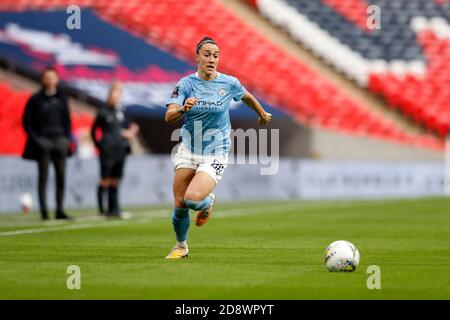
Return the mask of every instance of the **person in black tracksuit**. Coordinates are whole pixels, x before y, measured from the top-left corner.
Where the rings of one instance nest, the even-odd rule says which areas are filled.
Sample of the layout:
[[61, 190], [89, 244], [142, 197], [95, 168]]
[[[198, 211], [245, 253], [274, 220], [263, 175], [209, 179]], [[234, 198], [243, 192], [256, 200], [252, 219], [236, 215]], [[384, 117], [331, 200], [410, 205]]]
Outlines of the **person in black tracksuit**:
[[27, 135], [27, 141], [23, 156], [24, 159], [35, 160], [38, 164], [38, 191], [41, 215], [43, 220], [49, 220], [46, 199], [46, 190], [49, 164], [51, 160], [54, 165], [56, 177], [56, 219], [70, 219], [64, 212], [63, 206], [65, 183], [65, 177], [66, 157], [70, 155], [71, 129], [70, 115], [67, 96], [62, 92], [58, 86], [59, 81], [57, 72], [52, 68], [46, 68], [42, 73], [41, 79], [42, 87], [40, 91], [31, 96], [26, 105], [23, 117], [23, 126]]
[[[99, 109], [98, 113], [91, 129], [91, 137], [100, 153], [100, 162], [101, 178], [98, 185], [97, 194], [99, 213], [107, 216], [116, 217], [121, 217], [121, 212], [118, 191], [120, 180], [123, 174], [123, 170], [126, 157], [130, 152], [130, 146], [128, 140], [135, 136], [139, 130], [138, 126], [130, 121], [120, 108], [120, 101], [123, 89], [120, 82], [114, 82], [111, 87], [108, 98], [105, 105]], [[104, 198], [107, 190], [108, 192], [108, 207], [105, 211]], [[98, 140], [97, 133], [98, 128], [102, 130], [102, 138]]]

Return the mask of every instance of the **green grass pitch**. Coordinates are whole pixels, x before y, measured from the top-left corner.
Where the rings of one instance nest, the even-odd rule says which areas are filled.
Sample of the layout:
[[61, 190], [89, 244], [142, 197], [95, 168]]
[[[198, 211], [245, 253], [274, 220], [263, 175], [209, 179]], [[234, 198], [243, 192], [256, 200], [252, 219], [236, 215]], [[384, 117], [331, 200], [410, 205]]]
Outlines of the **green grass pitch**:
[[[274, 202], [231, 204], [217, 204], [213, 218], [204, 226], [198, 229], [192, 222], [189, 236], [190, 254], [188, 259], [169, 261], [163, 259], [174, 244], [169, 207], [134, 208], [131, 220], [103, 220], [96, 217], [93, 210], [70, 211], [78, 220], [67, 223], [51, 222], [42, 224], [34, 213], [26, 217], [19, 215], [0, 216], [0, 299], [426, 299], [450, 299], [450, 199], [425, 199], [417, 200], [334, 202]], [[354, 273], [331, 273], [326, 270], [323, 260], [325, 247], [333, 240], [347, 239], [357, 246], [361, 254], [361, 264]], [[69, 290], [66, 286], [68, 265], [78, 265], [81, 270], [81, 290]], [[378, 265], [381, 269], [381, 290], [369, 290], [366, 285], [369, 275], [366, 271], [369, 265]]]

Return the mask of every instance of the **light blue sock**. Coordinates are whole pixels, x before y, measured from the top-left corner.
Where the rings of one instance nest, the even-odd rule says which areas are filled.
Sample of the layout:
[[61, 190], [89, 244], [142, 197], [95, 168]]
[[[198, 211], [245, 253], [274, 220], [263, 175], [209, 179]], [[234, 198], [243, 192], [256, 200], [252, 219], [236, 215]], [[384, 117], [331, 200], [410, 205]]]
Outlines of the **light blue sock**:
[[213, 200], [210, 196], [207, 196], [206, 198], [200, 201], [194, 201], [184, 198], [184, 202], [187, 207], [191, 209], [200, 211], [205, 209], [209, 207], [211, 204]]
[[172, 220], [173, 227], [176, 234], [177, 241], [183, 241], [187, 240], [188, 231], [190, 223], [189, 212], [189, 208], [180, 208], [174, 207], [173, 213]]

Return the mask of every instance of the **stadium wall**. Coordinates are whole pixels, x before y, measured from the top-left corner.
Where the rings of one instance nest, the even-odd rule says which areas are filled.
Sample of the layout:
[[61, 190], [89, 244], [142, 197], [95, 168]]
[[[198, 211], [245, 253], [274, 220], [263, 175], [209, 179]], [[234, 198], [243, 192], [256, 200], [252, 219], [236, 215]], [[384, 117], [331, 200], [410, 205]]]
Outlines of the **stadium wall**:
[[[260, 164], [230, 164], [222, 180], [217, 187], [216, 192], [221, 202], [262, 200], [260, 201], [285, 200], [369, 199], [408, 198], [442, 196], [444, 192], [444, 164], [439, 161], [377, 161], [301, 160], [294, 158], [283, 158], [278, 162], [274, 159], [262, 159]], [[124, 207], [163, 204], [170, 204], [172, 200], [172, 183], [173, 171], [170, 155], [130, 157], [127, 162], [120, 195]], [[37, 175], [36, 164], [16, 157], [2, 157], [0, 161], [0, 213], [11, 213], [20, 211], [20, 197], [25, 193], [30, 193], [33, 197], [35, 210], [37, 203], [36, 191]], [[68, 161], [66, 188], [66, 203], [68, 208], [96, 208], [95, 196], [98, 177], [98, 160], [73, 158]], [[47, 194], [49, 206], [54, 205], [54, 173], [51, 167]], [[263, 167], [268, 172], [277, 173], [272, 175], [262, 175]], [[239, 158], [233, 157], [229, 161], [237, 163]]]
[[404, 144], [398, 144], [372, 138], [341, 133], [334, 131], [312, 128], [310, 134], [310, 139], [309, 144], [311, 149], [310, 153], [311, 157], [316, 158], [332, 160], [346, 160], [350, 159], [357, 160], [372, 160], [395, 161], [409, 161], [414, 160], [420, 161], [427, 160], [444, 162], [444, 151], [414, 147]]

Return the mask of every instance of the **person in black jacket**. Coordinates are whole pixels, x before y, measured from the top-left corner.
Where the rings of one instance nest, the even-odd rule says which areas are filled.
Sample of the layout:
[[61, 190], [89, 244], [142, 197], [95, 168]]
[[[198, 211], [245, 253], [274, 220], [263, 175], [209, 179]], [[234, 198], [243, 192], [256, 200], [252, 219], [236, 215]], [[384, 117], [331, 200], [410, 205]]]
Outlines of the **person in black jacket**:
[[[99, 213], [104, 214], [109, 217], [121, 217], [121, 209], [118, 192], [120, 180], [123, 174], [123, 170], [126, 157], [130, 152], [130, 146], [128, 140], [135, 136], [139, 132], [139, 128], [136, 123], [131, 123], [129, 119], [121, 109], [120, 102], [123, 90], [121, 82], [115, 81], [111, 86], [106, 105], [100, 108], [91, 129], [91, 137], [100, 153], [100, 169], [101, 178], [98, 185], [97, 194]], [[104, 196], [108, 190], [108, 208], [106, 212], [104, 202]], [[101, 129], [101, 139], [98, 138], [98, 129]]]
[[65, 181], [66, 158], [69, 154], [69, 147], [71, 140], [71, 123], [68, 102], [68, 98], [61, 90], [58, 86], [59, 78], [55, 69], [48, 67], [42, 72], [41, 79], [42, 89], [31, 96], [27, 103], [23, 117], [23, 126], [27, 135], [27, 141], [23, 156], [24, 159], [35, 160], [38, 164], [38, 191], [41, 215], [43, 220], [49, 220], [46, 199], [46, 191], [49, 161], [53, 161], [56, 175], [56, 219], [70, 219], [65, 213], [63, 208]]

